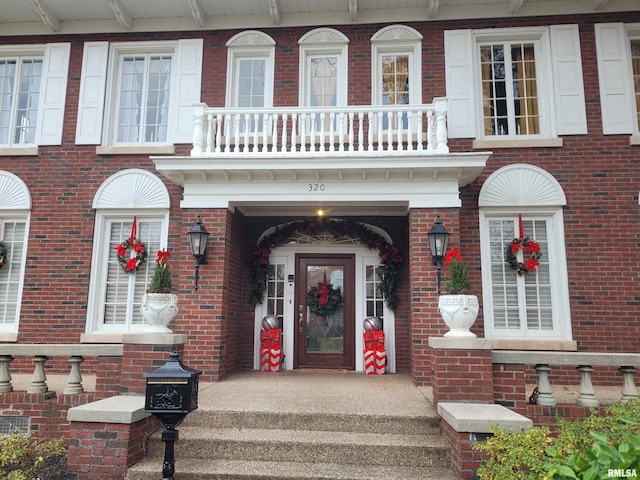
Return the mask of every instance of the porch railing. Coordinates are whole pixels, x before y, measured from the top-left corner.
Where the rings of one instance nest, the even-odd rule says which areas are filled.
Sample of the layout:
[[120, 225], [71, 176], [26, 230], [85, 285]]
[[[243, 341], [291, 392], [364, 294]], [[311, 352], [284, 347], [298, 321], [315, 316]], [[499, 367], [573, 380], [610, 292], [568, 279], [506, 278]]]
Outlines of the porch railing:
[[636, 367], [640, 366], [640, 354], [626, 353], [555, 352], [507, 351], [492, 351], [492, 362], [499, 364], [510, 364], [533, 365], [538, 377], [537, 394], [535, 401], [538, 405], [555, 406], [557, 402], [549, 378], [552, 370], [550, 366], [575, 366], [580, 373], [580, 382], [576, 404], [586, 407], [598, 407], [600, 403], [592, 383], [593, 367], [616, 367], [619, 374], [622, 378], [620, 400], [625, 401], [639, 396], [635, 385], [634, 378]]
[[123, 344], [117, 344], [6, 344], [0, 346], [0, 393], [8, 393], [13, 391], [12, 379], [10, 369], [10, 364], [15, 357], [32, 357], [34, 368], [32, 377], [27, 389], [27, 393], [45, 393], [49, 391], [45, 369], [46, 362], [52, 357], [68, 357], [70, 371], [63, 394], [76, 394], [84, 392], [80, 365], [86, 356], [119, 357], [123, 356]]
[[334, 155], [364, 153], [370, 154], [396, 152], [448, 153], [446, 97], [438, 97], [432, 104], [416, 105], [326, 107], [288, 107], [249, 109], [208, 107], [205, 103], [194, 106], [194, 131], [192, 157], [220, 156], [302, 156], [321, 152]]

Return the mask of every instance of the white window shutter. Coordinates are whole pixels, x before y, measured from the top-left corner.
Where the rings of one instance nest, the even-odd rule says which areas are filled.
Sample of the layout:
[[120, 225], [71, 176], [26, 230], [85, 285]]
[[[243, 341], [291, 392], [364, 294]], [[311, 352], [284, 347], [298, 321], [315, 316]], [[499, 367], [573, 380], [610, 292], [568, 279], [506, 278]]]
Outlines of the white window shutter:
[[75, 143], [82, 145], [101, 145], [104, 107], [109, 42], [86, 42], [84, 48], [80, 88]]
[[43, 65], [40, 96], [39, 97], [36, 141], [37, 145], [61, 145], [63, 126], [70, 52], [70, 43], [53, 43], [46, 46]]
[[171, 94], [173, 99], [172, 104], [173, 110], [171, 116], [173, 134], [170, 142], [175, 143], [184, 143], [188, 144], [193, 142], [193, 126], [194, 122], [193, 111], [194, 104], [200, 102], [202, 70], [203, 44], [203, 39], [179, 40], [172, 68], [172, 75]]
[[446, 89], [449, 101], [447, 114], [448, 120], [448, 134], [450, 138], [476, 138], [475, 118], [476, 105], [474, 91], [474, 78], [473, 57], [474, 45], [472, 39], [471, 30], [445, 31], [444, 39], [445, 53]]
[[628, 49], [623, 23], [595, 24], [595, 34], [602, 116], [603, 134], [630, 134], [634, 133], [632, 105], [633, 100], [631, 92]]
[[587, 134], [587, 126], [582, 64], [580, 47], [579, 30], [577, 25], [555, 25], [550, 27], [552, 62], [557, 129], [559, 135]]

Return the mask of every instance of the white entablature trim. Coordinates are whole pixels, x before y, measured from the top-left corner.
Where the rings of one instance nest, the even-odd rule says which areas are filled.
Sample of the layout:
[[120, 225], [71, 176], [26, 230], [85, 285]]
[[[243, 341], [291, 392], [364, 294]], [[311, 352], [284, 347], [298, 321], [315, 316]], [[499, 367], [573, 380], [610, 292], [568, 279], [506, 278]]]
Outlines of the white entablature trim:
[[28, 187], [26, 185], [21, 179], [12, 173], [0, 170], [0, 211], [5, 210], [27, 210], [31, 209], [31, 198]]
[[96, 209], [168, 209], [170, 205], [170, 197], [164, 184], [157, 176], [147, 171], [139, 169], [130, 169], [121, 171], [106, 179], [96, 193], [92, 206]]
[[501, 168], [487, 178], [480, 192], [478, 203], [480, 207], [534, 206], [561, 206], [566, 205], [566, 198], [560, 184], [550, 173], [536, 166], [524, 164], [515, 164]]

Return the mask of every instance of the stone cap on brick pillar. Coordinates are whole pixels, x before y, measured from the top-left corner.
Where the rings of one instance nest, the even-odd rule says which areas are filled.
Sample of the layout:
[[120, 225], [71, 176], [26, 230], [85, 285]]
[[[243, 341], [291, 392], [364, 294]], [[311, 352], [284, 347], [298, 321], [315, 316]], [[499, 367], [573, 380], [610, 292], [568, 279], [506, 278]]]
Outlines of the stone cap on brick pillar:
[[510, 434], [531, 428], [533, 424], [532, 420], [509, 409], [501, 405], [459, 402], [451, 403], [444, 402], [437, 405], [438, 414], [457, 432], [481, 433], [490, 433], [493, 426], [498, 425]]
[[467, 350], [492, 350], [492, 342], [490, 339], [482, 338], [458, 338], [436, 337], [429, 337], [428, 342], [430, 347], [434, 349]]
[[69, 409], [67, 415], [68, 422], [79, 422], [131, 424], [150, 416], [150, 413], [145, 412], [145, 397], [133, 395], [120, 395], [77, 406]]

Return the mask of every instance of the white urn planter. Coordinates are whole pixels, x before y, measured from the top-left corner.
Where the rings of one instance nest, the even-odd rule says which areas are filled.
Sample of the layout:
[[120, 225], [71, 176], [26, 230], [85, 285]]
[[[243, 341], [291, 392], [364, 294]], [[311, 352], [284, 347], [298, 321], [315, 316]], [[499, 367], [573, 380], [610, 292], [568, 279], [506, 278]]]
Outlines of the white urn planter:
[[457, 295], [440, 295], [438, 304], [439, 310], [444, 321], [449, 328], [449, 332], [445, 333], [444, 337], [463, 338], [474, 338], [477, 336], [469, 330], [477, 318], [479, 310], [479, 304], [477, 296], [473, 295], [459, 294]]
[[150, 327], [146, 331], [160, 333], [174, 333], [167, 327], [178, 312], [178, 295], [169, 293], [147, 293], [143, 295], [140, 311], [144, 319]]

